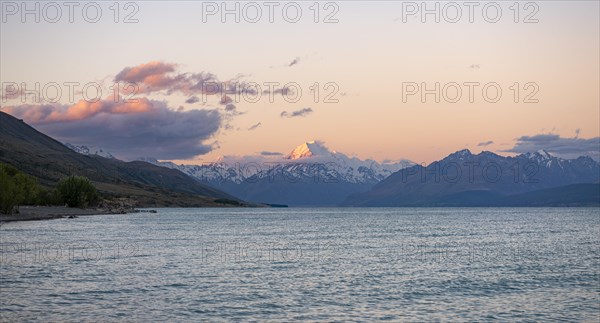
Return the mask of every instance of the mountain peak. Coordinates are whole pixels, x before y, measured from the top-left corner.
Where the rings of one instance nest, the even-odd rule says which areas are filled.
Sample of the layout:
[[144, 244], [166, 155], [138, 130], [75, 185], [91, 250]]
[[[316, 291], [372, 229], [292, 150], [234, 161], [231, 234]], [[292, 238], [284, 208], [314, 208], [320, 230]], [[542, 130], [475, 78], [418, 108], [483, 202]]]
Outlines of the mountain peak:
[[481, 156], [485, 156], [498, 157], [502, 157], [497, 154], [493, 152], [489, 151], [482, 151], [477, 155]]
[[546, 151], [547, 150], [541, 149], [536, 152], [536, 153], [544, 157], [548, 158], [552, 158], [553, 156]]
[[159, 162], [158, 160], [152, 157], [139, 157], [134, 160], [138, 161], [141, 161], [154, 164]]
[[109, 152], [103, 150], [103, 149], [96, 147], [92, 146], [80, 145], [75, 145], [68, 143], [63, 144], [68, 148], [78, 153], [85, 155], [95, 155], [106, 158], [111, 159], [115, 159], [115, 157]]
[[330, 155], [331, 153], [328, 148], [325, 147], [321, 142], [312, 140], [314, 141], [309, 141], [302, 144], [296, 147], [290, 154], [286, 156], [286, 159], [296, 160], [297, 159], [318, 156]]
[[459, 158], [464, 157], [468, 157], [472, 155], [472, 153], [467, 149], [463, 149], [458, 151], [457, 151], [449, 155], [448, 157], [457, 157]]
[[522, 155], [529, 159], [538, 161], [546, 161], [551, 160], [555, 157], [543, 149], [541, 149], [533, 153], [529, 152]]

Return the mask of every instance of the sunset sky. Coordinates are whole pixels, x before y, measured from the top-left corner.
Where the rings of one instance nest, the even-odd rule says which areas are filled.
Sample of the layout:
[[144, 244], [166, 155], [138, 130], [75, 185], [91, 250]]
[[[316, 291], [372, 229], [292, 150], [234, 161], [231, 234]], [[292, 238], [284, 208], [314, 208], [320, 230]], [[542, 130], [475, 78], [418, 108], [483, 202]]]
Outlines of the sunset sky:
[[[440, 22], [436, 23], [434, 15], [411, 14], [413, 3], [385, 1], [320, 2], [317, 24], [313, 2], [296, 2], [303, 11], [294, 24], [296, 5], [288, 5], [287, 17], [281, 10], [288, 2], [275, 2], [271, 24], [268, 7], [257, 1], [263, 13], [254, 24], [255, 8], [240, 1], [240, 23], [230, 13], [222, 22], [220, 2], [162, 1], [137, 2], [137, 7], [121, 4], [117, 18], [112, 2], [98, 2], [103, 11], [94, 24], [94, 8], [87, 7], [87, 17], [81, 13], [86, 1], [74, 8], [73, 22], [69, 22], [68, 7], [62, 5], [62, 15], [54, 24], [55, 8], [46, 8], [40, 3], [40, 23], [36, 23], [34, 13], [21, 17], [20, 2], [2, 2], [1, 54], [2, 110], [25, 120], [39, 130], [65, 142], [101, 147], [124, 159], [146, 156], [186, 162], [210, 161], [221, 155], [250, 155], [265, 152], [287, 153], [300, 143], [319, 139], [332, 149], [362, 158], [372, 158], [379, 161], [405, 158], [420, 163], [436, 160], [464, 147], [476, 152], [487, 150], [506, 155], [541, 149], [566, 157], [589, 155], [599, 160], [600, 138], [600, 6], [598, 1], [539, 1], [527, 7], [523, 1], [516, 9], [511, 2], [477, 2], [469, 23], [469, 8], [458, 1], [462, 14], [455, 24], [456, 8], [440, 1]], [[138, 84], [134, 102], [125, 102], [125, 96], [114, 100], [114, 82]], [[99, 102], [86, 102], [80, 93], [84, 83], [101, 84], [102, 94]], [[205, 87], [213, 82], [239, 85], [239, 99], [230, 91], [227, 99]], [[23, 97], [22, 82], [29, 90], [46, 88], [49, 100], [35, 102], [31, 95]], [[408, 96], [407, 92], [433, 88], [440, 83], [440, 103], [435, 103], [435, 94], [427, 94], [423, 103], [420, 91]], [[278, 82], [272, 103], [266, 90], [269, 82]], [[67, 82], [77, 82], [73, 98], [69, 98]], [[480, 82], [474, 88], [473, 103], [469, 98], [469, 82]], [[56, 88], [52, 82], [60, 85], [62, 95], [56, 100]], [[285, 97], [281, 93], [285, 83], [291, 85]], [[457, 83], [463, 95], [455, 101]], [[493, 104], [495, 95], [496, 86], [503, 91]], [[481, 88], [490, 83], [486, 97]], [[318, 82], [319, 94], [310, 89]], [[502, 13], [495, 19], [496, 4]], [[93, 86], [87, 96], [96, 97]], [[251, 84], [261, 85], [259, 93]], [[130, 23], [123, 23], [129, 13]]]

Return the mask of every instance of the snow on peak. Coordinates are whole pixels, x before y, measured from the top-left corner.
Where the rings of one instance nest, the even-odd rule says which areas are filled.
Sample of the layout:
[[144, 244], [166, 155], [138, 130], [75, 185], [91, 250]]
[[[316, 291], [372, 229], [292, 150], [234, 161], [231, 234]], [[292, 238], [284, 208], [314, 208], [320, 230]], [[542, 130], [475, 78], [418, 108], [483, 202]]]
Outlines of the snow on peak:
[[546, 161], [550, 161], [555, 158], [554, 157], [544, 149], [541, 149], [533, 153], [529, 152], [524, 154], [524, 156], [531, 160], [538, 161], [536, 162]]
[[115, 157], [109, 152], [103, 150], [103, 149], [96, 147], [92, 146], [80, 145], [75, 145], [68, 143], [63, 144], [68, 148], [80, 154], [87, 155], [95, 155], [106, 158], [110, 159], [114, 159]]
[[153, 164], [159, 163], [159, 162], [156, 158], [150, 157], [139, 157], [135, 160], [140, 161], [141, 161]]
[[546, 151], [547, 150], [541, 149], [536, 152], [536, 153], [541, 156], [545, 158], [546, 159], [551, 159], [553, 156]]
[[288, 159], [294, 160], [302, 158], [318, 156], [327, 156], [332, 154], [321, 142], [315, 141], [309, 141], [298, 146], [285, 158]]
[[459, 151], [458, 150], [457, 154], [462, 155], [471, 155], [471, 153], [469, 149], [464, 149]]
[[462, 149], [464, 150], [457, 151], [449, 155], [448, 157], [460, 158], [469, 157], [472, 155], [470, 151], [471, 150], [466, 149]]
[[218, 158], [215, 162], [198, 165], [176, 165], [170, 162], [154, 162], [158, 165], [178, 169], [183, 172], [202, 181], [220, 182], [230, 181], [239, 185], [252, 176], [259, 178], [267, 178], [271, 181], [282, 174], [299, 178], [309, 178], [314, 181], [316, 171], [319, 178], [335, 178], [341, 182], [360, 183], [375, 183], [380, 181], [403, 168], [413, 165], [415, 164], [407, 160], [389, 161], [381, 164], [373, 160], [361, 160], [356, 157], [349, 157], [342, 153], [329, 150], [321, 141], [309, 141], [298, 146], [287, 156], [267, 157], [260, 155], [234, 156], [226, 156]]

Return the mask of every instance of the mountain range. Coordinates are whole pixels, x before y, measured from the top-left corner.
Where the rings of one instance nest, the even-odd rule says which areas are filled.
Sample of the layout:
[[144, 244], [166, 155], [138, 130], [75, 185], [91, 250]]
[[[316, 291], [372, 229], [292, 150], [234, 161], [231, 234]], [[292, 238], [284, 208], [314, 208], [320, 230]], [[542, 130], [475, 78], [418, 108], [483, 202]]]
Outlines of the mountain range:
[[468, 150], [461, 150], [426, 166], [416, 165], [398, 171], [376, 185], [368, 191], [350, 195], [341, 205], [348, 206], [551, 206], [600, 205], [600, 164], [589, 157], [580, 157], [576, 159], [568, 160], [554, 156], [543, 150], [536, 152], [523, 154], [513, 157], [505, 157], [486, 151], [474, 155]]
[[400, 169], [415, 164], [407, 160], [388, 163], [379, 163], [371, 159], [363, 160], [330, 150], [322, 142], [310, 141], [295, 147], [289, 154], [269, 157], [259, 156], [247, 156], [241, 157], [231, 156], [221, 157], [217, 161], [200, 165], [178, 165], [171, 162], [160, 162], [152, 158], [142, 158], [141, 160], [157, 165], [176, 169], [195, 178], [201, 182], [227, 192], [244, 200], [273, 204], [283, 204], [293, 206], [337, 206], [350, 194], [368, 190], [376, 184]]
[[600, 165], [591, 158], [584, 156], [570, 160], [554, 156], [543, 150], [510, 157], [504, 157], [488, 151], [473, 155], [468, 149], [458, 151], [425, 167], [405, 160], [394, 163], [381, 164], [371, 160], [361, 160], [330, 150], [319, 142], [311, 141], [300, 145], [284, 156], [268, 159], [257, 156], [243, 157], [222, 157], [219, 161], [200, 165], [179, 165], [169, 162], [159, 162], [154, 159], [145, 160], [158, 165], [178, 169], [206, 184], [215, 187], [246, 200], [266, 203], [285, 204], [293, 206], [522, 206], [553, 206], [600, 205]]
[[406, 160], [388, 163], [357, 159], [329, 149], [322, 142], [310, 141], [299, 145], [286, 155], [273, 153], [250, 156], [225, 156], [216, 161], [199, 165], [180, 165], [147, 157], [133, 162], [120, 161], [103, 149], [84, 146], [64, 145], [5, 113], [0, 113], [0, 161], [8, 163], [37, 178], [46, 186], [53, 186], [60, 178], [74, 174], [88, 176], [102, 193], [112, 196], [129, 196], [139, 201], [140, 206], [205, 206], [226, 204], [247, 205], [246, 201], [263, 204], [299, 206], [562, 206], [600, 206], [600, 164], [591, 158], [583, 156], [575, 159], [562, 159], [543, 150], [510, 157], [501, 156], [486, 150], [476, 155], [467, 150], [458, 151], [428, 165], [419, 165]]

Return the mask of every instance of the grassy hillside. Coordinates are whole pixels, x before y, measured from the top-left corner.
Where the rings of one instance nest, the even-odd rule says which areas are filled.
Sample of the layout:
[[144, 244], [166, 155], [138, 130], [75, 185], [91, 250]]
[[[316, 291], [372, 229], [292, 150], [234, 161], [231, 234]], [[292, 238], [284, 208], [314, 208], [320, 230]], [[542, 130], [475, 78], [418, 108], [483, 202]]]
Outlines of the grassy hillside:
[[113, 159], [108, 159], [97, 156], [88, 156], [76, 153], [57, 141], [39, 132], [22, 121], [0, 111], [0, 161], [7, 163], [30, 175], [37, 177], [42, 185], [50, 187], [55, 186], [60, 179], [72, 175], [79, 175], [88, 177], [105, 197], [130, 197], [138, 202], [138, 206], [220, 206], [225, 204], [236, 205], [245, 205], [235, 198], [225, 193], [200, 183], [177, 170], [170, 169], [139, 161], [133, 162], [125, 162]]

